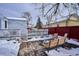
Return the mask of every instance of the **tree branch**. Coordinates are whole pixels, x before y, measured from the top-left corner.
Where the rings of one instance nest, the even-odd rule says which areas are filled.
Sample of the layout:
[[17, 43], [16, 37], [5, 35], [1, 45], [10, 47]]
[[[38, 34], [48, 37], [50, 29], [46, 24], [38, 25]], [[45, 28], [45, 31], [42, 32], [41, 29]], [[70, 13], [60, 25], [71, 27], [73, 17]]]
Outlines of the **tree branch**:
[[46, 16], [56, 5], [56, 4], [50, 8], [46, 13], [44, 16]]

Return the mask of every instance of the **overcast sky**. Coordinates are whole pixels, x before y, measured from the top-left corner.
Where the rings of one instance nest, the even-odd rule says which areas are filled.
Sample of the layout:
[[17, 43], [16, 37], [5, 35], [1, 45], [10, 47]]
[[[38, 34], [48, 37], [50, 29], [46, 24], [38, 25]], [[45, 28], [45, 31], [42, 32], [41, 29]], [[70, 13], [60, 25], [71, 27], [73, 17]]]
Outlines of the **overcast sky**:
[[15, 3], [17, 4], [13, 3], [3, 3], [1, 4], [0, 2], [0, 16], [4, 16], [13, 17], [21, 17], [23, 12], [26, 12], [24, 11], [29, 12], [30, 12], [32, 17], [32, 23], [34, 23], [35, 25], [37, 18], [38, 15], [39, 17], [39, 10], [35, 10], [35, 5], [27, 3], [26, 4], [24, 3]]
[[[36, 9], [39, 5], [40, 8], [41, 3], [40, 5], [39, 3], [38, 6], [36, 6], [37, 4], [29, 3], [0, 3], [0, 16], [4, 16], [13, 17], [21, 17], [24, 11], [25, 12], [30, 12], [30, 13], [32, 17], [32, 22], [34, 25], [37, 21], [37, 17], [40, 15], [40, 11], [37, 9]], [[62, 9], [60, 13], [63, 15], [67, 15], [68, 14], [68, 10], [67, 12], [66, 9], [65, 10], [61, 4], [61, 7], [60, 8]], [[41, 20], [44, 24], [45, 23], [48, 21], [45, 19], [41, 18]], [[49, 9], [50, 5], [49, 7], [48, 5], [46, 10], [45, 8], [45, 12]], [[56, 15], [56, 17], [57, 17], [57, 16]]]

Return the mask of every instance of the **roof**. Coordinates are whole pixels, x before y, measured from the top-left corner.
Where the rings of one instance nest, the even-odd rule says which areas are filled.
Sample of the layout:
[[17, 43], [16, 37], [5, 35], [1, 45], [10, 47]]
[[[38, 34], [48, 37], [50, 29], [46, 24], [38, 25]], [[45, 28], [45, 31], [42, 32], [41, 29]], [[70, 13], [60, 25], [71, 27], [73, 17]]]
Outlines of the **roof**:
[[71, 14], [70, 17], [74, 17], [78, 19], [76, 20], [67, 18], [63, 20], [61, 20], [50, 24], [60, 23], [61, 22], [65, 22], [70, 20], [71, 21], [79, 22], [78, 18], [79, 20], [79, 16], [76, 14]]
[[72, 15], [71, 13], [70, 18], [71, 16], [76, 18], [79, 19], [79, 16], [75, 13], [73, 14]]
[[24, 18], [18, 17], [19, 18], [15, 17], [3, 17], [9, 20], [24, 20], [24, 21], [28, 19]]
[[[69, 21], [69, 20], [63, 20], [61, 21], [52, 23], [50, 24], [54, 24], [64, 22]], [[79, 20], [71, 20], [70, 21], [79, 22]]]

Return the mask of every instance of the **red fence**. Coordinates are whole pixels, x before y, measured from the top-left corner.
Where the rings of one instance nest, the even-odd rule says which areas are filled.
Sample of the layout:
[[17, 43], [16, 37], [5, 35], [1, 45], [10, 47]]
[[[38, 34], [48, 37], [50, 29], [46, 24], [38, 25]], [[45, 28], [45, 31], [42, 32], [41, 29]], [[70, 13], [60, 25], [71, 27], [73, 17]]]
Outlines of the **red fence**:
[[79, 40], [79, 26], [74, 26], [70, 27], [54, 27], [48, 28], [48, 33], [51, 34], [57, 33], [62, 36], [66, 33], [68, 33], [68, 37], [70, 38], [74, 38]]

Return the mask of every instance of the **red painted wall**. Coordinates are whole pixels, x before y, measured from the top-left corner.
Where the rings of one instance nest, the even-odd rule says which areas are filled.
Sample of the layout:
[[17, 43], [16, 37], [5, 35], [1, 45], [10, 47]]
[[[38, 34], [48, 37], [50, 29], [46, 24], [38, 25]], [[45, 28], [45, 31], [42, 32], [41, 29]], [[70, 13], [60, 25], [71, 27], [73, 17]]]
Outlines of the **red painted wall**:
[[57, 33], [62, 36], [66, 33], [68, 33], [68, 37], [70, 38], [74, 38], [79, 40], [79, 26], [73, 26], [69, 27], [54, 27], [48, 28], [48, 33], [51, 34]]

